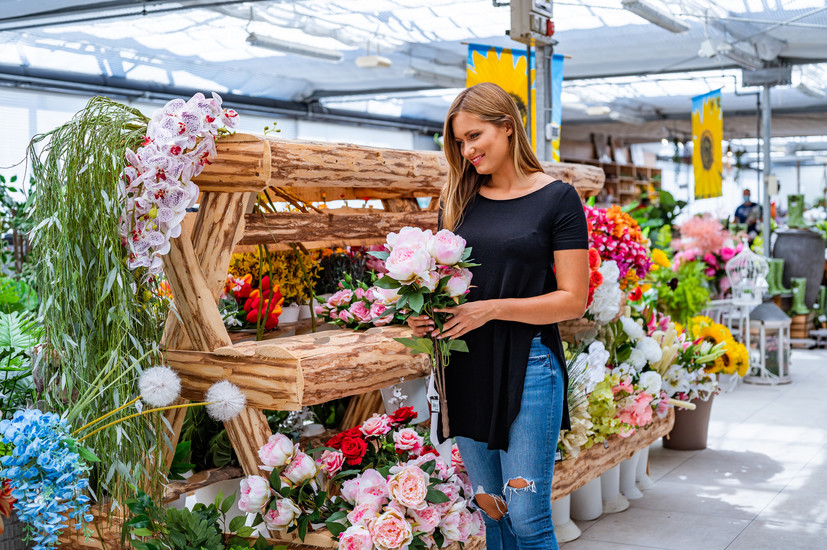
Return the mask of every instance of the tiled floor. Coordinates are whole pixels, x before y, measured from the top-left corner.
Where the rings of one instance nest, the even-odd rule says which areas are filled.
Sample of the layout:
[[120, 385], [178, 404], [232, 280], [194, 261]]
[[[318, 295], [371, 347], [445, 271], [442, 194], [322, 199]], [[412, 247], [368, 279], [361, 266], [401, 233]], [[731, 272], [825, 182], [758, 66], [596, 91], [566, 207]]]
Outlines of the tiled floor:
[[716, 396], [712, 409], [708, 448], [702, 451], [678, 451], [663, 449], [659, 441], [650, 448], [650, 475], [656, 484], [639, 499], [630, 501], [630, 508], [624, 512], [604, 515], [591, 522], [576, 522], [583, 533], [577, 540], [561, 545], [565, 550], [626, 550], [649, 549], [678, 550], [827, 550], [827, 350], [794, 350], [791, 365], [792, 384], [780, 386], [763, 386], [740, 384], [731, 392]]

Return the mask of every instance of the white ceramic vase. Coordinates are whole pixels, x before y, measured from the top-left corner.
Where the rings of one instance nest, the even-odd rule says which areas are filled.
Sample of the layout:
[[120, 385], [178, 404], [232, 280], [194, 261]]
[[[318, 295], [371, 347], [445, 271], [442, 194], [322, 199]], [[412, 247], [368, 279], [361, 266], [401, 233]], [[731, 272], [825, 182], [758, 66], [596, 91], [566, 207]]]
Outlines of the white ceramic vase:
[[636, 480], [637, 487], [642, 491], [646, 491], [654, 486], [654, 481], [649, 476], [647, 472], [649, 453], [649, 446], [639, 451], [639, 458], [637, 467]]
[[603, 513], [616, 513], [628, 509], [629, 503], [627, 499], [621, 494], [619, 489], [620, 475], [620, 466], [618, 465], [603, 473], [600, 478], [601, 482], [601, 490], [603, 502]]
[[640, 457], [640, 453], [635, 453], [634, 455], [620, 464], [620, 473], [619, 478], [620, 492], [626, 499], [631, 500], [642, 498], [643, 496], [642, 492], [638, 489], [636, 485], [637, 465]]
[[282, 312], [279, 316], [279, 324], [285, 324], [294, 323], [298, 321], [299, 317], [300, 307], [298, 304], [289, 304], [291, 305], [282, 308]]
[[601, 479], [598, 477], [576, 490], [571, 495], [571, 507], [570, 514], [573, 519], [579, 521], [590, 521], [596, 519], [602, 515], [603, 511], [603, 504], [601, 488]]
[[570, 512], [570, 494], [556, 501], [552, 502], [552, 519], [554, 526], [554, 531], [558, 542], [561, 543], [569, 542], [576, 539], [581, 536], [581, 531], [575, 523], [571, 521]]
[[299, 320], [309, 319], [313, 313], [309, 304], [303, 304], [299, 306]]

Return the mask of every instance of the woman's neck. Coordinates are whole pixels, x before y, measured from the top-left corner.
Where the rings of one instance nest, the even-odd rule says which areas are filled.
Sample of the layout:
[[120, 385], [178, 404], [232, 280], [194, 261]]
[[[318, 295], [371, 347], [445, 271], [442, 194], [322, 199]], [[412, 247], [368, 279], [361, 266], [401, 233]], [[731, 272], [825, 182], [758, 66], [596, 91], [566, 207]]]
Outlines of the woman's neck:
[[528, 190], [536, 186], [539, 181], [541, 173], [529, 173], [521, 177], [512, 163], [508, 162], [498, 170], [492, 173], [485, 187], [495, 191], [499, 194], [508, 194], [514, 192], [520, 192]]

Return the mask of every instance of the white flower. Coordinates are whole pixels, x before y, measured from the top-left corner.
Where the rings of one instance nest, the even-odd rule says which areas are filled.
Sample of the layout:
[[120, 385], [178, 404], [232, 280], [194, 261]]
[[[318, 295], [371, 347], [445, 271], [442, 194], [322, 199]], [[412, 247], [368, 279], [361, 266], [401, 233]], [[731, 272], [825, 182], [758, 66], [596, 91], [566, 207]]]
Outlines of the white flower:
[[642, 338], [644, 334], [642, 326], [637, 322], [631, 318], [625, 316], [620, 319], [624, 331], [634, 342]]
[[647, 362], [652, 363], [659, 361], [662, 357], [663, 351], [658, 342], [653, 338], [647, 336], [642, 338], [638, 343], [636, 347], [641, 350]]
[[612, 370], [613, 373], [618, 373], [622, 380], [635, 375], [636, 370], [633, 366], [626, 362], [623, 362]]
[[206, 407], [207, 411], [212, 418], [222, 422], [231, 420], [243, 411], [246, 405], [246, 397], [238, 387], [226, 380], [223, 380], [212, 385], [209, 389], [206, 395], [206, 401], [210, 403]]
[[619, 272], [615, 261], [608, 260], [602, 263], [598, 271], [603, 275], [604, 281], [595, 291], [592, 304], [588, 307], [588, 312], [593, 315], [598, 324], [605, 324], [611, 321], [618, 313], [623, 294], [618, 282]]
[[388, 249], [391, 251], [398, 247], [417, 248], [424, 248], [427, 250], [430, 240], [434, 237], [431, 230], [423, 230], [417, 227], [406, 226], [400, 229], [398, 233], [392, 232], [388, 234], [386, 238]]
[[177, 374], [171, 368], [164, 366], [155, 366], [144, 371], [139, 380], [139, 389], [141, 394], [141, 398], [152, 407], [165, 407], [171, 404], [178, 398], [181, 388], [180, 380]]
[[642, 350], [637, 347], [635, 347], [631, 352], [629, 357], [627, 361], [632, 366], [639, 372], [646, 366], [647, 362], [644, 354]]
[[660, 374], [654, 371], [648, 371], [641, 374], [639, 383], [643, 388], [645, 392], [651, 395], [658, 395], [662, 386], [662, 380]]

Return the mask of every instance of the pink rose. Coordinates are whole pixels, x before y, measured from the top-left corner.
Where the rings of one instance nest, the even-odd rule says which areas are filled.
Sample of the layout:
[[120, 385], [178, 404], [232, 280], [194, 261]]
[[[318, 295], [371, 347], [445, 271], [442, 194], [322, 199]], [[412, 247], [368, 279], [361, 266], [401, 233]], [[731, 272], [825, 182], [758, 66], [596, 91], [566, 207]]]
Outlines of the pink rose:
[[441, 521], [442, 517], [437, 508], [433, 506], [427, 506], [420, 510], [410, 510], [410, 515], [415, 521], [416, 530], [430, 534], [434, 532], [435, 529]]
[[459, 262], [465, 249], [466, 241], [461, 237], [452, 233], [451, 231], [444, 229], [436, 233], [428, 244], [428, 250], [431, 255], [439, 264], [446, 265], [453, 265]]
[[426, 278], [429, 272], [435, 269], [435, 262], [425, 248], [415, 248], [401, 247], [393, 250], [386, 261], [386, 267], [390, 277], [404, 284], [408, 284], [418, 279]]
[[304, 481], [315, 477], [317, 473], [317, 468], [315, 463], [312, 458], [303, 452], [299, 451], [293, 456], [292, 460], [282, 472], [282, 476], [290, 481], [294, 485], [299, 485]]
[[263, 463], [262, 470], [270, 471], [275, 467], [280, 467], [288, 463], [295, 453], [295, 449], [292, 440], [279, 432], [270, 436], [268, 442], [258, 450], [258, 454]]
[[408, 546], [412, 541], [413, 535], [411, 527], [407, 520], [400, 513], [395, 510], [389, 510], [378, 517], [371, 527], [370, 531], [373, 539], [373, 543], [378, 550], [396, 550]]
[[457, 445], [453, 443], [451, 453], [451, 459], [452, 465], [456, 471], [463, 471], [465, 470], [463, 461], [461, 456]]
[[424, 439], [412, 428], [404, 428], [394, 432], [393, 437], [396, 451], [413, 451], [420, 448], [424, 445]]
[[340, 471], [343, 465], [344, 459], [343, 453], [336, 451], [325, 450], [321, 456], [319, 461], [322, 467], [327, 473], [328, 477], [333, 477]]
[[338, 546], [339, 550], [372, 550], [373, 544], [370, 532], [363, 526], [354, 524], [342, 533], [340, 534]]
[[721, 259], [725, 262], [731, 259], [736, 255], [736, 251], [734, 249], [727, 247], [723, 247], [719, 252]]
[[445, 289], [449, 296], [459, 296], [467, 292], [470, 286], [472, 275], [469, 269], [462, 268], [457, 275], [452, 276], [451, 278], [447, 283]]
[[368, 502], [355, 506], [354, 509], [346, 516], [351, 525], [368, 525], [370, 520], [378, 518], [381, 506], [376, 502]]
[[342, 289], [333, 294], [328, 300], [328, 304], [335, 306], [344, 306], [348, 305], [351, 301], [353, 297], [353, 292], [349, 289]]
[[267, 528], [271, 530], [282, 530], [292, 525], [302, 512], [290, 498], [284, 498], [277, 501], [275, 508], [267, 511], [263, 516], [264, 522]]
[[704, 272], [707, 276], [712, 277], [714, 277], [716, 273], [716, 272], [715, 268], [711, 267], [708, 267]]
[[397, 248], [427, 248], [429, 243], [434, 236], [431, 230], [422, 230], [416, 227], [404, 227], [397, 233], [389, 233], [386, 239], [389, 251], [392, 251]]
[[326, 306], [319, 304], [321, 305], [317, 305], [313, 308], [317, 316], [321, 316], [326, 314], [328, 310]]
[[338, 313], [338, 315], [339, 319], [346, 322], [350, 322], [354, 320], [354, 315], [352, 314], [347, 310], [343, 310]]
[[363, 299], [366, 295], [366, 293], [365, 289], [359, 287], [354, 290], [354, 294], [355, 298], [359, 300]]
[[373, 416], [365, 421], [360, 428], [361, 432], [366, 436], [371, 437], [378, 437], [387, 434], [391, 429], [391, 419], [386, 415], [373, 414]]
[[394, 499], [410, 509], [419, 510], [423, 509], [428, 506], [425, 500], [427, 495], [429, 480], [428, 474], [424, 472], [417, 466], [407, 466], [397, 473], [391, 476], [387, 482], [388, 492], [391, 499]]
[[380, 317], [388, 309], [382, 302], [377, 301], [371, 305], [370, 310], [371, 318], [374, 319], [373, 324], [377, 326], [381, 326], [390, 323], [393, 319], [393, 315], [385, 315], [384, 317]]
[[271, 495], [271, 491], [269, 481], [261, 476], [252, 475], [241, 480], [240, 485], [240, 497], [238, 503], [238, 508], [242, 511], [250, 513], [259, 513], [268, 502]]
[[369, 323], [372, 318], [371, 312], [365, 302], [360, 300], [353, 303], [348, 310], [354, 317], [362, 323]]

